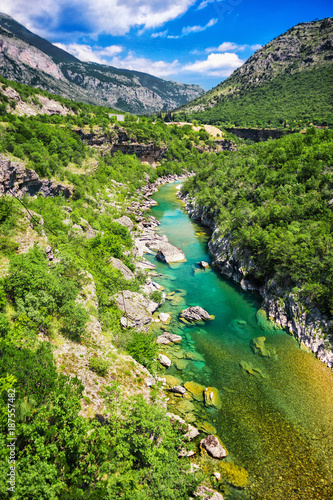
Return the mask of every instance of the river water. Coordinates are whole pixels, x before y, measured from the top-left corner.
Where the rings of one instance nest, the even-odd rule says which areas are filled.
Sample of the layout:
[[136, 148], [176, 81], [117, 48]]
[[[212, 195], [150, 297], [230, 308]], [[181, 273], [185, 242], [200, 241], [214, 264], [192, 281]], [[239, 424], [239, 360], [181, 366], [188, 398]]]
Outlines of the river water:
[[[224, 492], [226, 499], [291, 500], [333, 500], [333, 372], [311, 354], [301, 349], [295, 339], [285, 331], [277, 329], [257, 314], [261, 302], [259, 296], [246, 292], [211, 268], [207, 270], [200, 270], [197, 264], [201, 259], [211, 263], [208, 251], [209, 230], [189, 218], [182, 202], [176, 197], [177, 183], [164, 185], [153, 197], [159, 203], [149, 211], [161, 222], [158, 231], [167, 236], [170, 242], [182, 249], [186, 257], [186, 262], [168, 266], [151, 255], [146, 257], [157, 266], [156, 271], [164, 275], [152, 278], [164, 287], [169, 298], [158, 311], [171, 313], [172, 319], [166, 330], [170, 332], [181, 334], [184, 340], [178, 345], [161, 347], [160, 351], [168, 355], [172, 361], [172, 366], [165, 370], [165, 375], [172, 375], [183, 383], [190, 381], [218, 389], [222, 402], [221, 409], [206, 408], [202, 401], [188, 400], [170, 395], [169, 410], [198, 426], [212, 424], [229, 453], [225, 460], [247, 469], [250, 482], [245, 490], [226, 485]], [[198, 304], [214, 316], [214, 320], [198, 325], [186, 325], [178, 320], [181, 309]], [[251, 339], [265, 336], [264, 345], [269, 356], [261, 356], [250, 347]], [[156, 335], [162, 334], [161, 323], [155, 323], [154, 328]], [[212, 472], [206, 463], [206, 472]]]

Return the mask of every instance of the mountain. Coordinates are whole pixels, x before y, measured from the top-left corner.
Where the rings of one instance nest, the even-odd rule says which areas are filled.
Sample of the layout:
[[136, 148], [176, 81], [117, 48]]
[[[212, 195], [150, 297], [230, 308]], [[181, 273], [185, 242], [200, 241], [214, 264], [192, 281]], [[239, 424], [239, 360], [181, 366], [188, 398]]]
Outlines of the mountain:
[[87, 62], [82, 62], [70, 54], [28, 30], [9, 16], [0, 13], [0, 74], [8, 79], [40, 88], [73, 100], [85, 102], [91, 104], [108, 106], [133, 113], [139, 114], [155, 112], [164, 109], [171, 109], [181, 105], [203, 94], [204, 90], [200, 86], [167, 81], [142, 72], [114, 68], [110, 66]]
[[333, 125], [333, 105], [331, 95], [333, 80], [332, 62], [333, 58], [333, 18], [328, 18], [323, 20], [299, 24], [279, 36], [257, 51], [227, 79], [205, 94], [178, 110], [207, 123], [222, 124], [232, 124], [238, 126], [247, 126], [280, 125], [286, 122], [302, 124], [316, 123], [321, 124], [325, 122]]

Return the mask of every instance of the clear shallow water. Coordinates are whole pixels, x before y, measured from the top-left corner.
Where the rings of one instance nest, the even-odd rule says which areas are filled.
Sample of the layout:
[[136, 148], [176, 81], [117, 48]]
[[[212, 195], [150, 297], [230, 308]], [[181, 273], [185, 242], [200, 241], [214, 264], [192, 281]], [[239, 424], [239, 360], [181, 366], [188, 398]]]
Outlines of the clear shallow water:
[[[146, 257], [157, 266], [156, 271], [164, 275], [153, 279], [165, 287], [166, 293], [175, 291], [176, 301], [166, 301], [160, 310], [170, 312], [173, 319], [166, 330], [184, 336], [180, 345], [160, 349], [172, 359], [173, 365], [164, 373], [180, 378], [182, 382], [193, 381], [219, 389], [222, 400], [222, 410], [206, 409], [202, 403], [192, 401], [193, 407], [189, 413], [179, 406], [180, 399], [170, 398], [170, 410], [181, 415], [196, 425], [205, 420], [213, 425], [230, 454], [227, 459], [247, 469], [251, 484], [244, 490], [228, 489], [227, 499], [304, 500], [333, 500], [333, 372], [311, 354], [300, 349], [296, 340], [285, 332], [259, 326], [256, 315], [260, 305], [260, 297], [242, 290], [213, 270], [195, 271], [200, 260], [210, 261], [207, 245], [209, 234], [203, 227], [189, 219], [183, 204], [176, 196], [176, 185], [167, 184], [152, 197], [159, 203], [149, 211], [161, 222], [158, 231], [167, 235], [170, 242], [185, 251], [186, 262], [169, 266], [156, 260], [154, 256]], [[191, 305], [199, 305], [215, 316], [214, 320], [202, 325], [186, 326], [178, 320], [180, 310]], [[250, 344], [251, 338], [265, 335], [267, 348], [274, 356], [262, 357], [252, 351]], [[248, 373], [239, 364], [249, 363], [260, 372]], [[156, 335], [161, 333], [160, 324], [155, 324]]]

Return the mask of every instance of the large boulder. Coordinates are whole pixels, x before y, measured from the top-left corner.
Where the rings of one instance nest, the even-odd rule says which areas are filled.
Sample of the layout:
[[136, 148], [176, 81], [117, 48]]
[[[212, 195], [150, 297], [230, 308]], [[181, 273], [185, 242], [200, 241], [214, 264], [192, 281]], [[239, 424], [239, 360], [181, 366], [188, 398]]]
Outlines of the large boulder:
[[214, 319], [214, 316], [209, 315], [209, 313], [199, 306], [193, 306], [188, 308], [181, 311], [181, 318], [182, 318], [188, 321], [193, 322], [205, 320], [209, 320]]
[[135, 327], [140, 330], [148, 330], [152, 319], [151, 315], [159, 306], [159, 304], [148, 299], [139, 293], [125, 290], [115, 295], [115, 300], [120, 310], [125, 312], [128, 325]]
[[[174, 246], [168, 242], [159, 242], [157, 250], [156, 258], [167, 263], [182, 262], [186, 260], [185, 258], [185, 254], [179, 248]], [[150, 248], [154, 248], [151, 245]], [[156, 250], [156, 245], [155, 248]]]
[[206, 450], [210, 456], [217, 459], [221, 459], [227, 456], [228, 455], [228, 451], [224, 448], [218, 437], [213, 435], [210, 435], [205, 438], [201, 440], [200, 444], [202, 448]]

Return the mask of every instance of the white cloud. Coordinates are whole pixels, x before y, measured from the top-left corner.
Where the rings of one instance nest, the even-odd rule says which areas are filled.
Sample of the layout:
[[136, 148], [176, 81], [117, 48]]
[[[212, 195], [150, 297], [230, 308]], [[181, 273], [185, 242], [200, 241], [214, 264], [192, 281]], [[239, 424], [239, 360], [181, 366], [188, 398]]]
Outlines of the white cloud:
[[134, 52], [129, 52], [125, 58], [121, 58], [117, 56], [112, 59], [109, 64], [115, 67], [120, 68], [134, 70], [142, 72], [151, 74], [156, 76], [162, 78], [168, 77], [170, 75], [179, 73], [181, 67], [177, 59], [171, 62], [161, 61], [163, 60], [155, 61], [147, 58], [141, 57], [137, 57]]
[[5, 12], [31, 30], [40, 33], [45, 30], [50, 33], [61, 26], [61, 20], [70, 7], [72, 19], [80, 19], [80, 23], [86, 26], [88, 31], [118, 35], [122, 35], [126, 33], [133, 27], [155, 28], [182, 15], [194, 4], [196, 0], [166, 0], [162, 2], [154, 0], [70, 0], [70, 6], [68, 0], [35, 0], [29, 3], [28, 9], [26, 0], [0, 0], [0, 11]]
[[156, 38], [160, 37], [162, 38], [166, 37], [166, 36], [168, 32], [168, 30], [164, 30], [166, 31], [152, 33], [151, 36], [152, 38]]
[[106, 47], [93, 49], [92, 47], [88, 45], [72, 43], [67, 45], [59, 43], [55, 43], [54, 45], [68, 52], [78, 58], [79, 60], [89, 62], [93, 62], [101, 64], [110, 64], [109, 60], [103, 57], [109, 58], [114, 56], [119, 53], [123, 51], [122, 46], [114, 45]]
[[197, 10], [201, 10], [203, 9], [209, 4], [215, 1], [213, 0], [203, 0], [199, 5], [197, 9]]
[[203, 26], [191, 26], [183, 27], [182, 32], [182, 36], [185, 36], [191, 33], [201, 32], [215, 25], [218, 21], [218, 19], [214, 18], [207, 23], [207, 24]]
[[257, 50], [263, 46], [259, 44], [251, 45], [246, 44], [240, 45], [233, 42], [224, 42], [217, 47], [210, 47], [205, 49], [206, 54], [207, 53], [212, 52], [241, 52], [247, 49], [253, 50], [253, 51]]
[[208, 76], [213, 76], [228, 77], [236, 69], [241, 66], [244, 62], [243, 60], [239, 59], [238, 55], [234, 53], [212, 53], [208, 55], [206, 60], [201, 61], [197, 61], [191, 64], [186, 65], [182, 70], [192, 72], [204, 74]]

